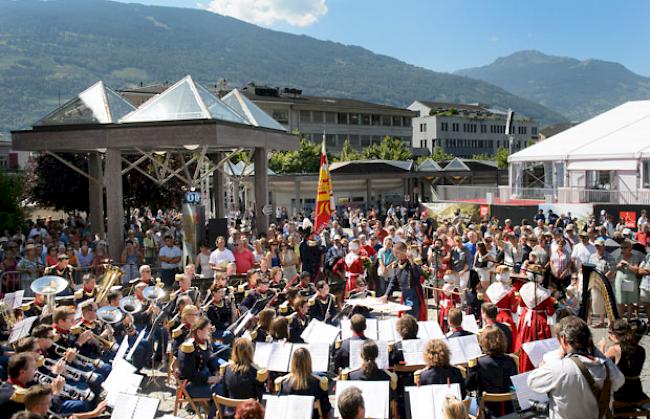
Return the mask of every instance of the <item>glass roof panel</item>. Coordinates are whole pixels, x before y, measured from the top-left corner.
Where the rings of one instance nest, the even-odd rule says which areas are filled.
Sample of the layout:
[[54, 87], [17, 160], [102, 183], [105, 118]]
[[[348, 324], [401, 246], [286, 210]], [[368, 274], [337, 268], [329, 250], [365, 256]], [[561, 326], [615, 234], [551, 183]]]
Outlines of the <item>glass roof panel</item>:
[[248, 121], [244, 116], [239, 114], [238, 112], [227, 105], [201, 85], [196, 82], [195, 86], [200, 97], [212, 118], [222, 120], [243, 124], [250, 125]]
[[234, 89], [221, 99], [225, 103], [247, 118], [252, 125], [278, 130], [287, 131], [284, 127], [244, 95], [238, 89]]

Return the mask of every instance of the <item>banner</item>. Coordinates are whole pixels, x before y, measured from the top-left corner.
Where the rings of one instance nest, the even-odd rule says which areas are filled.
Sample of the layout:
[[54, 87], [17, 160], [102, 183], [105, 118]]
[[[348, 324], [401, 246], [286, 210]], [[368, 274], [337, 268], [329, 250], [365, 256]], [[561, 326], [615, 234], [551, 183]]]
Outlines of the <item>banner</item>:
[[333, 194], [331, 180], [325, 146], [325, 138], [323, 138], [322, 149], [320, 164], [319, 178], [316, 202], [316, 210], [314, 226], [314, 231], [316, 234], [320, 234], [330, 221], [332, 212], [334, 208], [333, 202]]

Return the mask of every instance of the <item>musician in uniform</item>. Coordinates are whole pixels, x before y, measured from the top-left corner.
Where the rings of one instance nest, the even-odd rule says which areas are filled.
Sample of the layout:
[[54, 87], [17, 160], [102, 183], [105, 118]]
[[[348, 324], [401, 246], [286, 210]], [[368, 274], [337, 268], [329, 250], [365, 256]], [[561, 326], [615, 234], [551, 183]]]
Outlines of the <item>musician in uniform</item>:
[[311, 281], [311, 277], [309, 272], [303, 271], [300, 275], [299, 282], [296, 286], [299, 292], [302, 296], [308, 297], [316, 293], [316, 289], [313, 283]]
[[173, 317], [167, 321], [165, 326], [167, 330], [172, 331], [181, 324], [181, 316], [183, 309], [187, 306], [192, 304], [190, 297], [186, 295], [181, 296], [177, 297], [175, 311], [175, 313]]
[[82, 279], [83, 284], [82, 288], [74, 292], [74, 304], [77, 305], [87, 300], [92, 299], [94, 300], [97, 294], [96, 285], [96, 278], [94, 274], [90, 273], [86, 273]]
[[329, 417], [331, 406], [328, 396], [328, 387], [329, 385], [327, 377], [318, 377], [312, 374], [312, 363], [311, 356], [307, 348], [301, 347], [294, 351], [290, 365], [290, 373], [283, 377], [279, 395], [293, 395], [312, 396], [319, 401], [323, 417]]
[[199, 318], [200, 315], [197, 307], [193, 305], [184, 306], [181, 316], [181, 324], [172, 331], [172, 353], [178, 358], [178, 350], [181, 344], [188, 338], [193, 326]]
[[420, 269], [414, 262], [409, 259], [406, 246], [403, 242], [399, 242], [394, 245], [394, 251], [397, 258], [397, 265], [387, 287], [385, 294], [381, 299], [385, 303], [394, 290], [399, 288], [402, 294], [401, 298], [403, 304], [411, 307], [410, 314], [420, 321], [426, 321], [427, 317], [427, 307], [424, 299], [423, 290], [421, 284], [422, 275]]
[[266, 278], [258, 278], [256, 282], [256, 289], [250, 292], [242, 301], [240, 305], [240, 309], [242, 313], [251, 309], [253, 314], [257, 314], [260, 311], [265, 308], [265, 303], [273, 297], [269, 292], [269, 280]]
[[234, 340], [230, 360], [229, 362], [221, 366], [221, 374], [223, 378], [225, 396], [229, 398], [240, 399], [247, 399], [251, 398], [261, 400], [265, 390], [265, 384], [269, 375], [268, 370], [264, 369], [259, 369], [253, 362], [253, 347], [251, 341], [245, 338], [238, 338]]
[[304, 343], [301, 335], [307, 326], [309, 319], [307, 315], [308, 307], [307, 301], [304, 297], [300, 296], [294, 300], [294, 312], [288, 317], [289, 321], [289, 341], [293, 343]]
[[397, 377], [394, 373], [378, 368], [376, 361], [379, 355], [378, 346], [373, 340], [369, 339], [363, 343], [361, 350], [361, 356], [363, 363], [361, 367], [355, 370], [350, 371], [347, 375], [349, 380], [360, 381], [390, 381], [391, 396], [397, 389]]
[[250, 333], [251, 337], [254, 342], [270, 342], [273, 338], [270, 336], [271, 326], [275, 317], [275, 310], [271, 308], [266, 308], [261, 311], [258, 315], [258, 319], [256, 328]]
[[[121, 341], [122, 338], [126, 336], [132, 337], [136, 335], [136, 329], [134, 325], [134, 320], [132, 314], [128, 313], [124, 313], [124, 316], [122, 320], [116, 323], [112, 324], [113, 331], [113, 335], [117, 340]], [[117, 291], [108, 291], [106, 299], [108, 306], [120, 308], [120, 301], [122, 297], [122, 292], [115, 290]]]
[[[179, 346], [178, 357], [179, 375], [181, 380], [187, 380], [186, 389], [191, 397], [202, 398], [211, 398], [213, 394], [223, 394], [223, 388], [220, 384], [220, 380], [219, 371], [212, 369], [210, 359], [212, 355], [210, 348], [211, 325], [207, 318], [203, 317], [195, 322], [192, 328], [190, 337]], [[211, 408], [210, 417], [214, 416], [214, 408]]]
[[308, 314], [311, 319], [315, 319], [329, 324], [333, 324], [333, 320], [337, 313], [337, 306], [336, 299], [333, 295], [329, 293], [330, 288], [328, 284], [325, 280], [321, 280], [316, 283], [316, 293], [313, 297], [309, 299], [309, 309]]
[[360, 314], [355, 314], [351, 317], [350, 326], [352, 333], [352, 337], [344, 339], [341, 343], [335, 354], [335, 372], [337, 372], [341, 369], [349, 367], [350, 359], [350, 341], [355, 340], [362, 340], [364, 341], [368, 339], [365, 335], [366, 325], [366, 318]]
[[461, 310], [457, 308], [452, 308], [449, 312], [447, 322], [448, 320], [448, 332], [446, 333], [446, 337], [449, 338], [459, 337], [471, 335], [472, 333], [468, 331], [463, 329], [462, 324], [463, 315]]
[[31, 302], [22, 304], [21, 309], [25, 318], [36, 316], [40, 319], [43, 314], [43, 310], [46, 304], [46, 299], [44, 295], [39, 293], [34, 293], [34, 300]]
[[152, 270], [150, 265], [141, 265], [139, 269], [139, 277], [131, 280], [130, 284], [134, 286], [139, 283], [143, 283], [147, 286], [153, 286], [159, 283], [153, 278], [152, 274]]
[[295, 287], [291, 287], [286, 291], [285, 296], [285, 301], [278, 307], [278, 311], [280, 315], [285, 316], [289, 316], [294, 313], [293, 305], [295, 300], [300, 294], [299, 289]]
[[[95, 335], [109, 342], [113, 342], [113, 331], [110, 326], [99, 321], [97, 317], [97, 305], [93, 300], [87, 300], [80, 305], [82, 316], [81, 321], [70, 330], [74, 333], [78, 330], [82, 332], [87, 330], [91, 332]], [[80, 353], [85, 356], [96, 358], [101, 358], [105, 361], [113, 357], [115, 353], [111, 353], [110, 348], [106, 348], [98, 339], [94, 338], [80, 346]]]
[[212, 335], [212, 339], [217, 339], [221, 341], [225, 344], [231, 344], [233, 337], [231, 332], [226, 329], [236, 320], [237, 316], [236, 309], [234, 301], [227, 301], [225, 298], [225, 288], [213, 285], [210, 289], [211, 299], [203, 308], [203, 310], [215, 329]]
[[72, 295], [75, 287], [75, 283], [73, 277], [73, 270], [69, 263], [69, 258], [67, 254], [62, 253], [57, 256], [58, 263], [46, 268], [44, 272], [45, 276], [49, 275], [58, 276], [65, 279], [68, 283], [68, 287], [62, 292], [62, 295]]
[[[185, 295], [189, 296], [191, 300], [194, 305], [200, 304], [199, 300], [200, 296], [200, 290], [196, 287], [192, 287], [191, 284], [192, 277], [190, 273], [185, 273], [181, 274], [177, 274], [175, 277], [176, 283], [177, 281], [179, 287], [175, 291], [170, 294], [170, 300], [175, 300], [178, 296]], [[172, 305], [172, 311], [174, 311], [175, 302]]]

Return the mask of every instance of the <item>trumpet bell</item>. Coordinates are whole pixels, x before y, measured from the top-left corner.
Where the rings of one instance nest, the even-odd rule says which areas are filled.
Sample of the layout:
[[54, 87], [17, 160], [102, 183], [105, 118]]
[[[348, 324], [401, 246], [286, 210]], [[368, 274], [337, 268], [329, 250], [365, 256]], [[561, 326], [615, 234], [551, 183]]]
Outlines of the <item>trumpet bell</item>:
[[103, 322], [109, 324], [113, 324], [118, 322], [122, 320], [124, 315], [118, 307], [106, 306], [98, 309], [97, 312], [97, 317]]
[[68, 286], [68, 282], [64, 279], [58, 276], [48, 275], [49, 276], [44, 276], [33, 281], [30, 287], [35, 294], [39, 294], [47, 296], [51, 296], [56, 295], [60, 293], [65, 290]]
[[144, 298], [149, 301], [157, 301], [165, 297], [166, 293], [164, 290], [158, 287], [154, 286], [149, 286], [144, 289], [142, 293]]
[[134, 296], [127, 296], [120, 299], [120, 303], [119, 306], [122, 311], [126, 313], [131, 314], [136, 313], [142, 310], [142, 303]]

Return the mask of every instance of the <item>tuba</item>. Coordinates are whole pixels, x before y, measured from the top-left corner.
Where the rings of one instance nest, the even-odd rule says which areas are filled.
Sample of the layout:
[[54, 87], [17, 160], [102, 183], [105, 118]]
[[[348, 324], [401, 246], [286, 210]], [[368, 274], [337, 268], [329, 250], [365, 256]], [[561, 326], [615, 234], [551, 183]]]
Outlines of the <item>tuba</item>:
[[143, 306], [142, 304], [136, 297], [131, 295], [132, 296], [127, 296], [120, 299], [119, 306], [120, 310], [127, 314], [133, 314], [138, 312], [142, 310]]
[[33, 281], [30, 287], [35, 294], [41, 294], [46, 296], [47, 304], [51, 310], [55, 308], [55, 296], [68, 288], [69, 284], [64, 278], [58, 276], [48, 275], [39, 278]]
[[114, 285], [115, 285], [119, 282], [123, 274], [120, 268], [112, 265], [107, 265], [106, 270], [101, 283], [97, 292], [96, 301], [98, 305], [103, 305], [102, 303], [104, 302], [108, 293]]
[[120, 322], [124, 316], [120, 308], [111, 306], [105, 306], [97, 309], [97, 318], [103, 322], [107, 324], [114, 324]]

